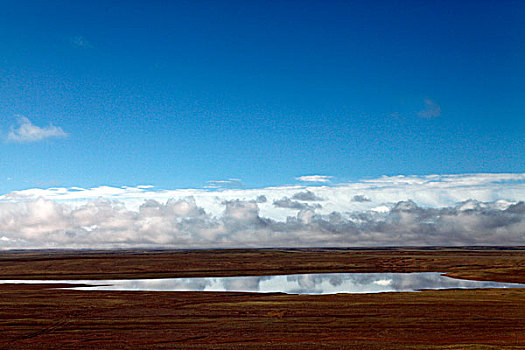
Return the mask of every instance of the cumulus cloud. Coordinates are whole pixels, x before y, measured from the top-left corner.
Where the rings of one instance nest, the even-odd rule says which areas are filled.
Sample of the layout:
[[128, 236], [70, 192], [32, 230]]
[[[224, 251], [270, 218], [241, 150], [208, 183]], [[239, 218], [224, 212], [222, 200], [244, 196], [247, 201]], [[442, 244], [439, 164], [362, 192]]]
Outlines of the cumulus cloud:
[[[258, 202], [262, 215], [277, 220], [285, 220], [288, 215], [295, 215], [295, 210], [275, 207], [272, 202], [287, 197], [295, 200], [302, 201], [292, 197], [298, 193], [311, 192], [323, 199], [323, 207], [316, 211], [321, 214], [328, 214], [334, 211], [339, 212], [363, 211], [374, 209], [383, 211], [399, 201], [412, 200], [420, 206], [429, 207], [446, 207], [471, 199], [483, 202], [499, 201], [503, 204], [525, 200], [525, 174], [504, 174], [469, 174], [447, 175], [401, 176], [389, 176], [346, 183], [299, 186], [281, 186], [251, 189], [241, 188], [224, 188], [219, 191], [204, 189], [157, 189], [150, 186], [122, 187], [101, 186], [90, 188], [72, 187], [68, 188], [60, 187], [44, 189], [36, 188], [10, 192], [0, 196], [0, 201], [22, 201], [43, 198], [66, 202], [82, 203], [93, 199], [102, 198], [123, 201], [128, 208], [135, 210], [144, 200], [151, 199], [165, 201], [171, 198], [179, 199], [191, 196], [208, 212], [219, 216], [223, 209], [223, 202], [238, 199]], [[357, 193], [371, 200], [360, 202], [352, 200]]]
[[57, 138], [66, 137], [68, 134], [62, 130], [62, 128], [55, 126], [51, 124], [45, 127], [40, 127], [32, 124], [30, 120], [23, 116], [18, 117], [18, 127], [12, 127], [10, 131], [7, 136], [7, 141], [14, 142], [23, 143], [40, 141], [44, 139], [51, 138]]
[[13, 203], [0, 201], [0, 248], [79, 248], [158, 247], [188, 248], [207, 247], [294, 247], [317, 246], [393, 246], [458, 245], [520, 245], [524, 243], [525, 225], [525, 202], [519, 202], [502, 209], [491, 202], [465, 208], [463, 203], [453, 207], [433, 208], [424, 208], [411, 201], [396, 202], [390, 211], [383, 213], [370, 211], [346, 213], [334, 212], [327, 215], [316, 214], [313, 210], [304, 209], [282, 221], [261, 217], [257, 202], [237, 200], [224, 202], [222, 214], [214, 217], [197, 205], [193, 197], [161, 202], [153, 200], [146, 201], [136, 210], [129, 210], [122, 202], [111, 200], [92, 200], [79, 206], [43, 199]]
[[317, 196], [312, 192], [308, 190], [305, 191], [296, 193], [290, 198], [297, 200], [306, 201], [321, 201], [324, 199], [322, 198]]
[[[253, 189], [224, 189], [220, 191], [199, 189], [158, 190], [149, 186], [117, 187], [28, 189], [0, 195], [0, 249], [19, 248], [102, 248], [135, 247], [202, 248], [211, 247], [350, 246], [427, 245], [523, 245], [525, 241], [525, 174], [464, 174], [459, 175], [393, 176], [342, 184], [317, 186], [287, 186]], [[322, 206], [312, 200], [313, 195], [324, 199]], [[354, 201], [355, 196], [362, 196], [369, 201]]]
[[254, 200], [258, 203], [266, 203], [267, 201], [267, 197], [264, 195], [260, 195]]
[[439, 105], [435, 102], [429, 99], [425, 99], [424, 101], [425, 107], [424, 109], [418, 112], [418, 116], [429, 119], [432, 118], [439, 117], [441, 114], [441, 109]]
[[282, 208], [297, 209], [301, 210], [308, 209], [318, 209], [323, 207], [319, 204], [316, 204], [312, 205], [303, 203], [296, 201], [294, 201], [287, 197], [277, 200], [273, 200], [273, 205], [276, 207]]
[[331, 178], [333, 178], [333, 176], [319, 175], [309, 175], [307, 176], [301, 176], [296, 178], [296, 180], [297, 180], [305, 182], [314, 182], [325, 183], [329, 183]]
[[355, 195], [354, 197], [353, 195], [352, 201], [357, 202], [367, 202], [371, 201], [370, 199], [363, 195]]

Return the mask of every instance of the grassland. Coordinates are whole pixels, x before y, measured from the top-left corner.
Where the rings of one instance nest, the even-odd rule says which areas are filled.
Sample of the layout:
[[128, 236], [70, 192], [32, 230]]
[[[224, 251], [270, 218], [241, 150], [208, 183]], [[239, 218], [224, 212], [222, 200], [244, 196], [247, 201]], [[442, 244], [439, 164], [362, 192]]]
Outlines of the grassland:
[[[19, 349], [113, 349], [117, 348], [274, 349], [320, 348], [349, 349], [525, 349], [525, 289], [511, 289], [426, 291], [417, 293], [348, 294], [313, 296], [273, 294], [175, 292], [93, 292], [49, 289], [45, 286], [27, 285], [2, 285], [0, 289], [0, 348]], [[376, 250], [300, 249], [177, 251], [52, 252], [8, 252], [0, 254], [0, 279], [83, 279], [138, 278], [217, 276], [328, 272], [395, 272], [444, 271], [455, 277], [525, 283], [525, 249], [465, 248], [399, 249]]]

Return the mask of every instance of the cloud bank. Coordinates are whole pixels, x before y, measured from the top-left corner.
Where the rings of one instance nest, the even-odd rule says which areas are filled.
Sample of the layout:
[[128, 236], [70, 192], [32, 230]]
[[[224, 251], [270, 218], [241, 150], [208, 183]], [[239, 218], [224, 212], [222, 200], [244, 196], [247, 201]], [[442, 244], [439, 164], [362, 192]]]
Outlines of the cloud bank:
[[66, 137], [68, 134], [63, 131], [62, 128], [55, 126], [51, 124], [46, 127], [40, 127], [32, 124], [30, 120], [24, 116], [20, 116], [18, 119], [19, 124], [17, 128], [13, 127], [11, 129], [7, 136], [7, 140], [11, 142], [24, 143], [40, 141], [44, 139], [51, 138], [55, 138]]
[[[437, 245], [525, 245], [525, 174], [471, 174], [467, 175], [442, 175], [386, 177], [330, 186], [308, 187], [294, 186], [257, 189], [228, 189], [217, 191], [203, 189], [162, 191], [155, 191], [149, 186], [115, 188], [101, 187], [90, 189], [74, 188], [36, 189], [14, 192], [0, 196], [0, 249], [21, 248], [120, 248], [144, 247], [149, 248], [308, 247], [424, 246]], [[303, 199], [324, 198], [322, 205]], [[362, 196], [368, 200], [356, 201], [354, 196]]]

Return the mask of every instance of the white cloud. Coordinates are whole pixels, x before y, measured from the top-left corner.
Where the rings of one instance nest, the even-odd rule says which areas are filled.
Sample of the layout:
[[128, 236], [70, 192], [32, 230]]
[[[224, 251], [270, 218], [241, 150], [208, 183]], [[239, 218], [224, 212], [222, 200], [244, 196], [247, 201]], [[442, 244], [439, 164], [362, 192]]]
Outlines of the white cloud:
[[[312, 186], [287, 186], [256, 189], [224, 189], [220, 191], [202, 189], [154, 190], [151, 186], [117, 187], [31, 189], [0, 195], [0, 249], [17, 248], [64, 248], [167, 247], [190, 248], [221, 247], [318, 246], [347, 246], [505, 244], [525, 244], [525, 174], [464, 174], [459, 175], [395, 176], [334, 185]], [[369, 201], [354, 201], [355, 196], [365, 196]], [[306, 201], [322, 198], [322, 205]]]
[[318, 246], [393, 246], [460, 245], [520, 245], [524, 243], [525, 217], [525, 203], [521, 202], [511, 205], [505, 210], [496, 209], [489, 203], [484, 203], [484, 208], [461, 210], [456, 207], [432, 208], [423, 208], [410, 201], [396, 203], [387, 214], [368, 211], [356, 213], [333, 212], [328, 215], [321, 215], [312, 210], [303, 210], [281, 222], [260, 216], [258, 203], [238, 200], [223, 203], [223, 210], [220, 216], [213, 216], [197, 205], [192, 197], [179, 200], [169, 200], [163, 203], [152, 200], [146, 201], [136, 210], [129, 210], [122, 202], [105, 200], [92, 200], [78, 207], [43, 199], [14, 203], [0, 202], [0, 248], [79, 248], [156, 247], [189, 248], [224, 247], [295, 247]]
[[7, 140], [13, 142], [25, 143], [28, 142], [34, 142], [49, 138], [58, 137], [66, 137], [68, 134], [63, 131], [62, 128], [55, 126], [51, 124], [45, 127], [40, 127], [32, 124], [30, 120], [24, 116], [20, 116], [18, 119], [19, 124], [17, 128], [13, 127], [11, 129], [7, 136]]
[[307, 176], [301, 176], [296, 178], [296, 180], [302, 181], [305, 182], [314, 182], [325, 183], [329, 183], [331, 178], [333, 178], [332, 176], [320, 175], [309, 175]]
[[[219, 215], [223, 209], [222, 202], [239, 199], [249, 201], [256, 201], [258, 197], [267, 199], [261, 202], [259, 207], [263, 216], [278, 220], [284, 220], [289, 215], [295, 215], [297, 211], [274, 207], [273, 201], [280, 200], [285, 197], [298, 200], [304, 200], [303, 196], [306, 191], [311, 198], [323, 198], [322, 207], [316, 211], [320, 213], [361, 211], [402, 201], [412, 200], [424, 207], [440, 207], [449, 206], [471, 199], [486, 202], [505, 200], [515, 202], [525, 199], [525, 174], [463, 174], [459, 175], [393, 176], [332, 185], [314, 186], [283, 186], [251, 189], [237, 188], [226, 188], [219, 191], [204, 189], [183, 189], [165, 190], [155, 189], [148, 186], [126, 187], [117, 187], [103, 186], [83, 189], [78, 187], [41, 189], [37, 188], [11, 192], [0, 196], [0, 201], [23, 201], [41, 198], [80, 204], [93, 199], [102, 198], [122, 201], [131, 209], [137, 209], [144, 200], [151, 199], [165, 201], [171, 198], [179, 199], [191, 196], [195, 198], [197, 204], [213, 215]], [[353, 201], [356, 195], [364, 196], [368, 201]]]

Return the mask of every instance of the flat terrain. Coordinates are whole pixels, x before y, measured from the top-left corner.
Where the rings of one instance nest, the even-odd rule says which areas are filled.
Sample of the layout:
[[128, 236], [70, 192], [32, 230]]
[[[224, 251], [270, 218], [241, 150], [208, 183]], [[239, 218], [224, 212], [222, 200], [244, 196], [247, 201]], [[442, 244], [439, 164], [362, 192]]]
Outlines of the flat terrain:
[[[525, 289], [506, 289], [427, 291], [416, 293], [346, 294], [317, 296], [306, 296], [274, 294], [174, 292], [101, 292], [58, 290], [33, 285], [1, 285], [0, 290], [0, 348], [19, 349], [74, 348], [96, 349], [135, 348], [182, 348], [293, 349], [297, 348], [374, 349], [525, 349]], [[409, 249], [377, 250], [299, 249], [176, 251], [54, 252], [5, 252], [0, 254], [0, 279], [96, 279], [182, 277], [337, 272], [391, 272], [444, 271], [455, 277], [525, 283], [525, 248], [489, 249]]]

